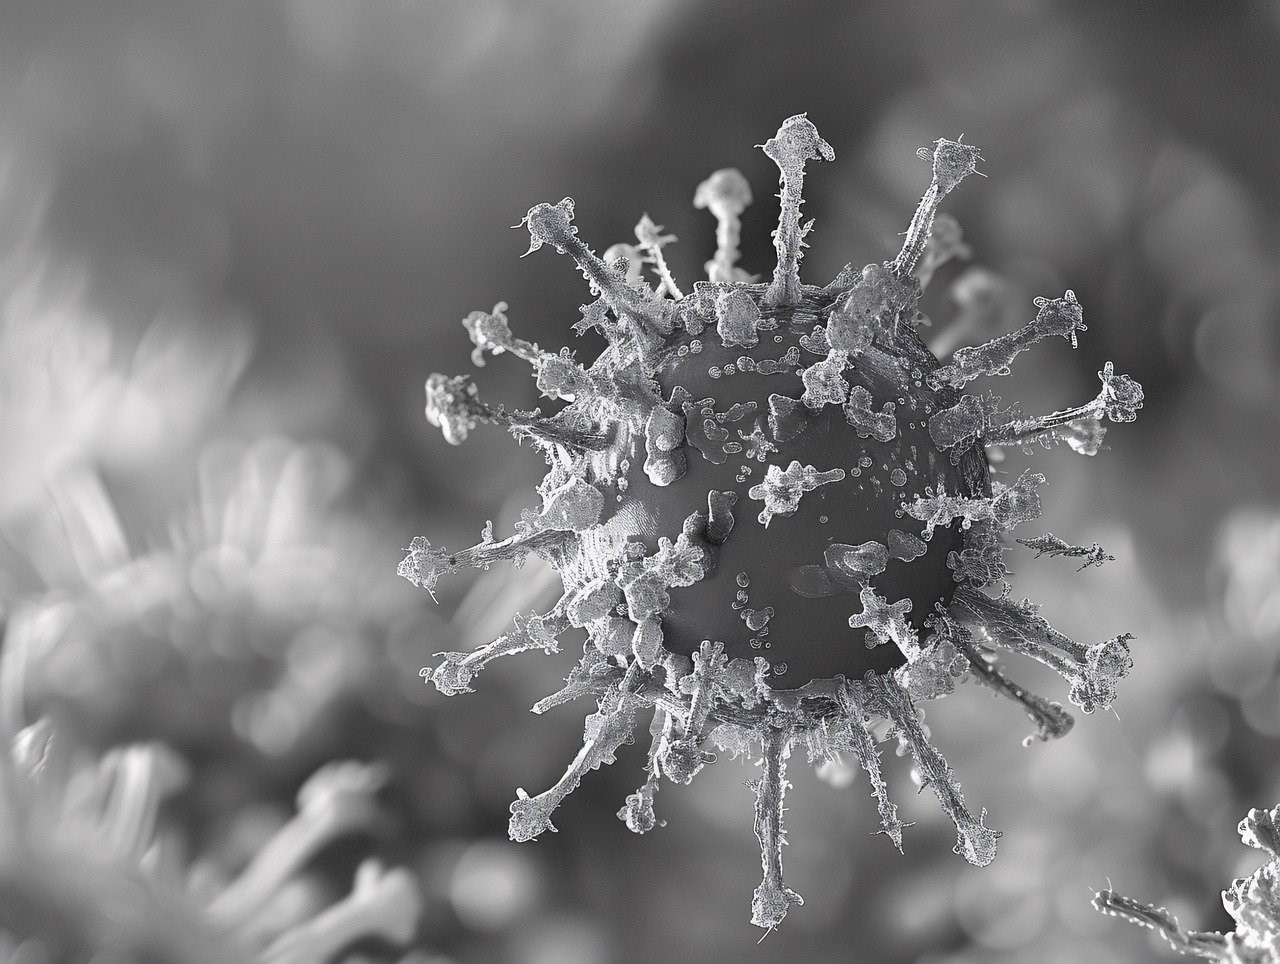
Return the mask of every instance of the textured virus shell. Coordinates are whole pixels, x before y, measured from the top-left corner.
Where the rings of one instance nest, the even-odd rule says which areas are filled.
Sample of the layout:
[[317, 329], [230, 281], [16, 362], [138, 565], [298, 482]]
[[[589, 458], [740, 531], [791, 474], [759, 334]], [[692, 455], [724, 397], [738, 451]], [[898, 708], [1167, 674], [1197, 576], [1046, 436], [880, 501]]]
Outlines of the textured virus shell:
[[[536, 553], [560, 573], [565, 593], [550, 612], [516, 619], [514, 631], [471, 653], [449, 653], [424, 675], [445, 695], [464, 693], [489, 659], [526, 650], [558, 651], [557, 637], [571, 627], [585, 629], [589, 639], [564, 688], [533, 707], [538, 713], [582, 695], [596, 698], [582, 750], [552, 789], [513, 802], [510, 836], [526, 841], [553, 827], [550, 814], [588, 771], [612, 761], [646, 709], [653, 714], [646, 781], [618, 813], [633, 831], [658, 826], [653, 804], [660, 778], [687, 784], [712, 757], [709, 745], [761, 763], [754, 787], [764, 878], [753, 899], [753, 922], [775, 927], [798, 896], [783, 884], [781, 856], [786, 759], [798, 743], [813, 761], [855, 755], [868, 775], [886, 834], [900, 847], [902, 826], [880, 773], [873, 723], [884, 719], [957, 826], [957, 852], [979, 866], [993, 860], [997, 835], [967, 809], [950, 769], [926, 734], [915, 702], [945, 695], [969, 674], [1021, 704], [1042, 739], [1064, 735], [1073, 722], [1061, 706], [1024, 691], [992, 661], [997, 647], [1032, 657], [1060, 672], [1083, 711], [1110, 706], [1116, 681], [1131, 667], [1127, 634], [1085, 647], [1055, 632], [1029, 603], [1008, 599], [1003, 532], [1039, 516], [1038, 473], [1025, 473], [1009, 486], [989, 478], [988, 446], [1066, 443], [1083, 455], [1096, 453], [1107, 421], [1131, 421], [1143, 401], [1140, 385], [1105, 364], [1099, 396], [1082, 405], [1038, 418], [1000, 407], [995, 396], [962, 394], [974, 378], [1006, 374], [1015, 355], [1052, 334], [1074, 341], [1085, 325], [1075, 295], [1037, 300], [1037, 315], [1025, 327], [938, 363], [917, 334], [919, 295], [939, 265], [965, 251], [955, 221], [936, 216], [939, 203], [981, 160], [976, 147], [943, 139], [921, 152], [933, 175], [894, 260], [845, 270], [825, 288], [800, 283], [799, 268], [807, 232], [799, 217], [806, 164], [835, 156], [805, 115], [796, 115], [762, 147], [780, 169], [781, 206], [773, 280], [760, 284], [736, 266], [740, 217], [751, 191], [737, 170], [720, 170], [698, 187], [694, 201], [717, 217], [718, 251], [690, 293], [680, 292], [662, 253], [670, 238], [645, 215], [636, 228], [637, 245], [616, 245], [599, 258], [577, 235], [572, 200], [538, 204], [525, 217], [532, 252], [546, 245], [572, 257], [597, 296], [575, 328], [600, 330], [609, 345], [589, 367], [514, 336], [503, 303], [464, 319], [480, 365], [485, 353], [517, 355], [532, 365], [540, 392], [568, 404], [552, 417], [488, 406], [469, 377], [430, 376], [426, 415], [456, 445], [480, 422], [498, 423], [539, 445], [549, 464], [539, 512], [527, 512], [512, 536], [453, 553], [416, 537], [398, 571], [429, 591], [444, 573]], [[1020, 541], [1040, 553], [1082, 558], [1086, 567], [1110, 559], [1099, 546], [1077, 547], [1047, 534]], [[656, 288], [642, 280], [643, 266], [654, 269]]]

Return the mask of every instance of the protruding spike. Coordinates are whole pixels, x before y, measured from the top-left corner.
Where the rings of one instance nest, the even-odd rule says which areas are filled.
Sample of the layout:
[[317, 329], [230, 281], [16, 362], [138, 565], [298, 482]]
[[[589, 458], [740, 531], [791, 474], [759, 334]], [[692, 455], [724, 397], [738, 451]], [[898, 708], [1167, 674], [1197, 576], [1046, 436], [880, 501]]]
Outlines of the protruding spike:
[[510, 352], [531, 363], [542, 353], [535, 344], [515, 337], [511, 330], [506, 313], [508, 306], [506, 302], [499, 301], [490, 312], [472, 311], [462, 322], [474, 346], [472, 353], [472, 363], [481, 368], [485, 365], [484, 354], [486, 350], [496, 356], [505, 352]]
[[479, 399], [478, 390], [469, 375], [451, 376], [434, 373], [426, 381], [426, 416], [430, 424], [440, 427], [449, 444], [459, 445], [479, 422], [505, 425], [516, 437], [529, 437], [548, 445], [560, 445], [579, 450], [598, 450], [609, 446], [609, 437], [598, 433], [586, 431], [566, 423], [563, 414], [542, 419], [537, 411], [508, 413], [500, 408], [494, 409]]
[[154, 841], [159, 808], [164, 799], [182, 787], [187, 778], [186, 765], [175, 753], [159, 743], [114, 748], [103, 758], [98, 773], [106, 795], [94, 831], [102, 854], [131, 861], [139, 861]]
[[834, 160], [834, 150], [819, 134], [805, 114], [797, 114], [785, 120], [774, 137], [770, 138], [762, 147], [765, 153], [780, 168], [781, 208], [778, 227], [773, 234], [778, 260], [772, 280], [764, 296], [765, 304], [775, 307], [799, 303], [801, 296], [799, 268], [805, 236], [812, 227], [812, 221], [802, 227], [800, 222], [805, 165], [809, 160]]
[[744, 176], [736, 168], [719, 169], [697, 186], [693, 201], [695, 208], [708, 209], [717, 220], [717, 250], [714, 258], [706, 263], [705, 269], [712, 283], [750, 283], [755, 278], [735, 266], [740, 256], [739, 250], [741, 224], [740, 215], [753, 201], [750, 187]]
[[[581, 316], [572, 326], [573, 333], [580, 336], [593, 329], [597, 330], [609, 341], [610, 345], [617, 345], [625, 340], [625, 333], [620, 325], [608, 316], [609, 303], [602, 296], [589, 304], [580, 306]], [[610, 264], [615, 264], [613, 259]]]
[[540, 714], [586, 695], [602, 692], [608, 686], [608, 681], [615, 678], [620, 672], [599, 649], [589, 643], [584, 649], [583, 655], [567, 677], [565, 686], [556, 692], [536, 702], [530, 711], [536, 714]]
[[974, 675], [996, 691], [1021, 705], [1035, 726], [1035, 732], [1024, 738], [1023, 745], [1028, 746], [1035, 742], [1045, 742], [1065, 736], [1074, 727], [1074, 719], [1057, 701], [1049, 701], [1029, 691], [1008, 677], [998, 665], [979, 651], [967, 630], [959, 626], [952, 626], [952, 642], [967, 661]]
[[1063, 298], [1053, 299], [1039, 297], [1034, 300], [1039, 310], [1034, 320], [1021, 329], [998, 337], [978, 346], [958, 349], [954, 354], [951, 364], [941, 367], [928, 377], [930, 386], [937, 389], [945, 385], [955, 389], [963, 388], [969, 381], [982, 376], [1001, 376], [1009, 374], [1011, 364], [1018, 355], [1042, 340], [1055, 335], [1068, 339], [1074, 349], [1077, 344], [1077, 332], [1088, 330], [1082, 321], [1082, 311], [1073, 291], [1067, 290]]
[[327, 763], [309, 777], [297, 793], [297, 814], [258, 849], [246, 868], [204, 909], [212, 923], [233, 931], [255, 916], [313, 856], [334, 839], [375, 822], [379, 809], [374, 796], [390, 776], [386, 765], [346, 761]]
[[530, 552], [548, 548], [558, 544], [566, 538], [562, 533], [548, 529], [515, 535], [501, 542], [487, 539], [468, 549], [452, 552], [442, 547], [436, 548], [423, 536], [414, 537], [396, 573], [418, 587], [432, 593], [441, 576], [466, 568], [485, 568], [494, 562], [506, 560], [520, 561]]
[[568, 253], [573, 257], [594, 292], [598, 292], [617, 317], [628, 324], [642, 354], [649, 354], [661, 347], [662, 338], [673, 330], [670, 303], [628, 284], [625, 276], [608, 265], [577, 237], [577, 228], [572, 224], [574, 209], [572, 199], [566, 198], [557, 204], [541, 203], [531, 208], [522, 223], [529, 229], [531, 242], [528, 254], [546, 244], [551, 244], [560, 253]]
[[640, 248], [646, 255], [646, 259], [655, 269], [659, 275], [661, 286], [660, 290], [676, 300], [683, 298], [683, 294], [673, 279], [662, 251], [663, 247], [677, 240], [676, 236], [662, 234], [663, 228], [652, 221], [646, 212], [635, 227], [635, 232]]
[[627, 796], [625, 804], [617, 815], [633, 833], [643, 834], [666, 823], [657, 820], [654, 810], [654, 797], [658, 789], [660, 773], [659, 758], [663, 742], [671, 730], [671, 717], [663, 707], [656, 706], [650, 728], [651, 742], [645, 769], [647, 775], [644, 784], [635, 792]]
[[579, 451], [599, 451], [609, 447], [610, 439], [608, 435], [597, 431], [588, 431], [568, 423], [563, 411], [551, 417], [541, 417], [538, 411], [505, 413], [501, 409], [492, 413], [493, 421], [506, 425], [509, 431], [518, 438], [530, 438], [545, 446], [560, 446]]
[[505, 302], [498, 302], [491, 312], [477, 311], [471, 313], [462, 321], [475, 347], [472, 353], [473, 363], [480, 367], [485, 364], [483, 354], [486, 350], [495, 355], [510, 352], [528, 362], [534, 367], [538, 389], [547, 397], [571, 401], [581, 394], [596, 393], [596, 388], [589, 373], [574, 361], [566, 348], [558, 354], [542, 351], [536, 344], [514, 337], [505, 313], [508, 307]]
[[1036, 559], [1044, 555], [1083, 558], [1084, 562], [1077, 571], [1093, 566], [1100, 566], [1109, 561], [1114, 561], [1115, 557], [1107, 553], [1099, 543], [1095, 542], [1086, 548], [1070, 544], [1049, 533], [1029, 539], [1019, 539], [1014, 541], [1036, 551]]
[[1236, 879], [1222, 894], [1223, 907], [1237, 924], [1231, 933], [1184, 931], [1176, 918], [1165, 909], [1120, 895], [1109, 889], [1098, 893], [1093, 902], [1095, 909], [1112, 916], [1121, 916], [1136, 924], [1155, 929], [1178, 951], [1224, 964], [1262, 964], [1276, 959], [1277, 922], [1280, 917], [1277, 910], [1277, 875], [1280, 871], [1280, 807], [1269, 810], [1252, 809], [1238, 827], [1242, 842], [1265, 852], [1270, 860], [1248, 875]]
[[917, 152], [922, 159], [932, 159], [932, 180], [918, 206], [908, 230], [902, 249], [891, 265], [893, 272], [900, 277], [906, 277], [912, 273], [924, 250], [941, 200], [967, 176], [975, 172], [977, 163], [981, 160], [979, 149], [971, 145], [939, 138], [932, 149], [922, 148]]
[[837, 698], [843, 711], [843, 721], [848, 727], [847, 737], [851, 748], [857, 757], [870, 782], [882, 826], [882, 832], [889, 837], [896, 849], [902, 851], [903, 830], [910, 825], [902, 822], [899, 816], [897, 806], [889, 800], [888, 791], [880, 766], [880, 755], [870, 728], [870, 720], [860, 685], [843, 681], [837, 691]]
[[637, 712], [645, 702], [635, 693], [642, 677], [638, 665], [633, 664], [622, 681], [610, 687], [602, 697], [597, 712], [587, 716], [583, 746], [555, 786], [532, 798], [522, 789], [517, 789], [517, 798], [510, 806], [509, 837], [519, 843], [531, 840], [547, 830], [556, 831], [550, 819], [552, 813], [571, 792], [576, 789], [587, 772], [615, 761], [617, 750], [632, 738]]
[[797, 511], [802, 495], [822, 485], [841, 481], [847, 476], [844, 469], [838, 467], [821, 472], [812, 465], [802, 466], [800, 462], [793, 460], [785, 471], [776, 465], [769, 465], [763, 482], [752, 487], [747, 491], [750, 498], [764, 502], [764, 507], [759, 514], [758, 521], [767, 527], [774, 516], [790, 517]]
[[379, 861], [368, 858], [357, 867], [353, 889], [348, 896], [307, 920], [284, 931], [263, 949], [257, 959], [268, 964], [297, 964], [336, 959], [358, 941], [369, 939], [400, 945], [409, 944], [416, 931], [423, 903], [416, 876], [404, 867], [385, 869]]
[[991, 445], [1025, 445], [1036, 440], [1048, 446], [1057, 441], [1065, 441], [1080, 454], [1095, 455], [1102, 437], [1101, 422], [1103, 418], [1115, 422], [1130, 422], [1135, 420], [1137, 411], [1142, 407], [1144, 394], [1140, 384], [1127, 375], [1115, 375], [1113, 363], [1107, 362], [1098, 374], [1103, 384], [1098, 396], [1079, 407], [1057, 411], [1047, 416], [1025, 419], [1014, 416], [998, 422], [989, 416], [985, 441]]
[[922, 290], [927, 288], [936, 270], [951, 260], [967, 260], [971, 254], [971, 248], [964, 242], [961, 226], [955, 218], [945, 213], [938, 213], [935, 218], [922, 257], [914, 269], [914, 274]]
[[762, 737], [762, 774], [747, 783], [755, 795], [755, 832], [760, 844], [763, 879], [754, 892], [752, 904], [752, 924], [771, 930], [779, 925], [785, 917], [791, 904], [803, 904], [803, 898], [784, 884], [781, 849], [786, 843], [783, 821], [785, 792], [789, 785], [785, 777], [787, 759], [790, 753], [791, 737], [788, 732], [767, 724]]
[[962, 586], [957, 589], [952, 602], [952, 611], [966, 626], [1000, 646], [1027, 656], [1053, 669], [1070, 684], [1070, 701], [1086, 713], [1109, 708], [1115, 699], [1117, 682], [1126, 675], [1133, 665], [1129, 645], [1132, 635], [1123, 634], [1086, 647], [1057, 632], [1026, 602], [1020, 605], [1004, 599], [995, 599], [977, 590]]
[[687, 785], [714, 756], [701, 750], [706, 738], [715, 701], [715, 689], [718, 679], [727, 670], [728, 662], [723, 653], [723, 643], [704, 640], [698, 652], [693, 655], [693, 673], [681, 681], [681, 689], [690, 695], [689, 709], [680, 731], [664, 740], [660, 758], [662, 772], [674, 783]]
[[1137, 925], [1153, 929], [1163, 937], [1174, 950], [1212, 961], [1227, 962], [1240, 959], [1231, 954], [1227, 935], [1217, 932], [1187, 931], [1181, 927], [1176, 917], [1165, 908], [1135, 900], [1109, 889], [1097, 892], [1092, 902], [1094, 908], [1105, 915], [1122, 917]]
[[958, 838], [955, 852], [976, 866], [987, 866], [996, 857], [996, 842], [1001, 834], [984, 826], [986, 809], [975, 819], [966, 807], [959, 783], [955, 780], [952, 770], [925, 733], [911, 698], [889, 674], [880, 675], [869, 672], [863, 682], [869, 704], [874, 710], [892, 722], [901, 740], [912, 754], [924, 784], [930, 787], [957, 828]]
[[526, 619], [516, 615], [514, 622], [514, 630], [469, 653], [455, 652], [435, 653], [444, 660], [433, 670], [425, 667], [420, 674], [431, 682], [442, 695], [451, 696], [472, 692], [471, 681], [488, 663], [499, 657], [539, 649], [548, 653], [559, 652], [557, 637], [569, 628], [569, 622], [563, 611], [563, 605], [559, 605], [546, 615], [532, 614]]

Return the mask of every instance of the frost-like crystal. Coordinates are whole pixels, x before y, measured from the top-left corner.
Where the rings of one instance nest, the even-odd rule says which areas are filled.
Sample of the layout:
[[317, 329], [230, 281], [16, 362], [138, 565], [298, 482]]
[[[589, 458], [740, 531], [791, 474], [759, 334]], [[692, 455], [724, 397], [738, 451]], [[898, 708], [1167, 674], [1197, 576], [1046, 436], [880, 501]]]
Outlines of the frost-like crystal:
[[[710, 745], [760, 766], [754, 789], [763, 878], [751, 904], [755, 924], [775, 928], [799, 899], [782, 878], [784, 766], [797, 743], [825, 765], [854, 754], [868, 775], [884, 831], [899, 848], [904, 828], [881, 773], [874, 734], [885, 721], [957, 827], [957, 852], [979, 866], [994, 858], [997, 835], [967, 808], [955, 778], [922, 724], [919, 701], [948, 695], [969, 675], [1022, 706], [1041, 740], [1064, 735], [1073, 721], [1061, 707], [1023, 689], [993, 660], [992, 649], [1003, 648], [1050, 665], [1068, 681], [1071, 699], [1087, 711], [1109, 705], [1130, 661], [1127, 635], [1084, 647], [1053, 631], [1032, 605], [1008, 599], [1005, 532], [1039, 516], [1041, 475], [1030, 471], [1008, 484], [991, 480], [985, 446], [1065, 443], [1090, 455], [1100, 447], [1103, 421], [1129, 421], [1143, 401], [1139, 385], [1106, 364], [1098, 397], [1077, 408], [1029, 419], [989, 394], [959, 394], [975, 378], [1003, 374], [1019, 352], [1054, 334], [1074, 342], [1084, 325], [1076, 296], [1037, 301], [1038, 313], [1027, 327], [939, 363], [918, 336], [920, 293], [941, 263], [968, 254], [956, 221], [937, 212], [942, 199], [977, 169], [979, 151], [959, 140], [940, 139], [920, 155], [930, 162], [929, 181], [897, 256], [859, 268], [848, 266], [825, 287], [801, 281], [801, 258], [811, 224], [800, 221], [806, 167], [835, 153], [803, 113], [788, 119], [762, 147], [779, 169], [781, 207], [772, 280], [759, 285], [738, 266], [741, 216], [753, 195], [739, 171], [719, 170], [696, 188], [695, 203], [717, 219], [717, 250], [704, 281], [677, 288], [664, 252], [673, 240], [646, 214], [636, 227], [637, 244], [613, 246], [602, 259], [578, 237], [572, 200], [534, 205], [523, 220], [533, 253], [546, 245], [574, 259], [595, 297], [572, 329], [598, 331], [609, 344], [589, 366], [516, 337], [502, 302], [463, 320], [477, 354], [512, 355], [531, 364], [541, 393], [568, 403], [552, 416], [487, 406], [469, 378], [432, 375], [427, 384], [427, 416], [455, 444], [484, 422], [532, 441], [548, 462], [540, 511], [527, 511], [510, 537], [454, 552], [416, 537], [399, 572], [430, 591], [446, 573], [536, 554], [559, 572], [565, 592], [550, 612], [517, 621], [514, 631], [472, 653], [447, 653], [426, 676], [445, 695], [467, 692], [481, 668], [498, 655], [559, 648], [555, 637], [570, 627], [585, 629], [588, 642], [561, 690], [534, 705], [539, 713], [579, 697], [594, 697], [582, 748], [560, 780], [542, 794], [519, 793], [511, 808], [510, 836], [525, 841], [551, 829], [555, 808], [591, 769], [612, 762], [644, 715], [651, 721], [644, 781], [617, 812], [639, 834], [663, 825], [654, 807], [661, 779], [685, 785], [713, 760]], [[1045, 537], [1025, 541], [1038, 552], [1102, 562], [1106, 554]]]

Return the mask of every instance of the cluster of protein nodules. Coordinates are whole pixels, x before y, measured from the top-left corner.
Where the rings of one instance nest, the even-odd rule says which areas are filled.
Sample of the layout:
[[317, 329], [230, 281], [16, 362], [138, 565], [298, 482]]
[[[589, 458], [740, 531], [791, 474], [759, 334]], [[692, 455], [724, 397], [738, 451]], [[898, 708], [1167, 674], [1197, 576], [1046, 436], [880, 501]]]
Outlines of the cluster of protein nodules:
[[[1005, 650], [1049, 665], [1067, 681], [1070, 701], [1086, 712], [1110, 706], [1117, 682], [1131, 667], [1127, 634], [1085, 645], [1057, 633], [1029, 602], [1012, 599], [1004, 562], [1009, 530], [1038, 518], [1040, 473], [992, 479], [989, 448], [1066, 445], [1087, 456], [1097, 452], [1109, 422], [1131, 422], [1142, 403], [1141, 386], [1106, 363], [1097, 397], [1046, 416], [1029, 416], [989, 392], [965, 392], [976, 379], [1004, 375], [1017, 354], [1054, 335], [1075, 343], [1084, 326], [1075, 294], [1039, 300], [1027, 326], [939, 362], [918, 335], [920, 294], [941, 264], [967, 254], [957, 225], [937, 208], [981, 160], [974, 146], [942, 138], [918, 153], [932, 171], [901, 248], [892, 260], [843, 270], [824, 287], [800, 282], [800, 263], [811, 224], [800, 217], [806, 167], [835, 154], [805, 115], [795, 115], [762, 147], [781, 172], [775, 267], [767, 282], [739, 267], [740, 216], [753, 197], [740, 172], [720, 169], [696, 188], [694, 203], [717, 219], [717, 249], [702, 279], [682, 291], [663, 252], [674, 239], [645, 214], [632, 244], [614, 245], [601, 256], [578, 237], [572, 199], [534, 205], [524, 219], [533, 252], [547, 245], [574, 260], [594, 296], [572, 328], [601, 334], [607, 347], [588, 365], [567, 349], [548, 351], [513, 334], [503, 302], [464, 318], [476, 365], [508, 352], [532, 366], [538, 390], [559, 408], [551, 415], [486, 404], [470, 376], [432, 375], [427, 382], [426, 417], [457, 445], [480, 423], [498, 424], [537, 447], [548, 463], [537, 510], [529, 510], [504, 539], [487, 525], [477, 546], [452, 551], [415, 537], [398, 572], [429, 591], [445, 573], [536, 555], [559, 573], [565, 592], [547, 612], [515, 616], [512, 631], [470, 653], [446, 652], [423, 675], [445, 696], [469, 692], [476, 675], [493, 658], [533, 650], [558, 653], [564, 636], [586, 640], [563, 688], [532, 707], [537, 714], [580, 697], [593, 700], [582, 747], [558, 781], [537, 796], [519, 790], [511, 807], [510, 836], [525, 841], [552, 829], [551, 814], [588, 771], [609, 763], [647, 717], [650, 741], [644, 780], [618, 812], [629, 829], [642, 833], [659, 826], [654, 797], [663, 780], [685, 785], [721, 751], [759, 765], [753, 789], [764, 876], [752, 904], [752, 922], [772, 929], [801, 898], [782, 881], [786, 760], [799, 747], [815, 765], [855, 756], [868, 777], [885, 833], [901, 848], [903, 825], [880, 772], [878, 738], [895, 739], [957, 826], [957, 852], [978, 866], [994, 859], [997, 834], [966, 806], [958, 782], [922, 724], [919, 701], [945, 696], [970, 677], [1020, 704], [1035, 726], [1030, 740], [1061, 737], [1073, 724], [1064, 706], [1031, 693], [1009, 676], [995, 656]], [[1017, 540], [1037, 552], [1099, 566], [1110, 558], [1099, 545], [1081, 546], [1044, 534]]]

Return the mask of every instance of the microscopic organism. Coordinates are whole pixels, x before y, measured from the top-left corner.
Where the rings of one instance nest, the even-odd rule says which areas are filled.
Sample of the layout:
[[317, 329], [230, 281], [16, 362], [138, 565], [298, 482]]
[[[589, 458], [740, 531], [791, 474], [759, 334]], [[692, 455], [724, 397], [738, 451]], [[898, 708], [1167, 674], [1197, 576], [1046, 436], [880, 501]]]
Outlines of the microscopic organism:
[[1280, 806], [1270, 810], [1252, 809], [1237, 829], [1244, 844], [1264, 851], [1268, 861], [1248, 876], [1236, 879], [1222, 894], [1223, 906], [1236, 922], [1236, 930], [1227, 933], [1184, 930], [1167, 909], [1135, 900], [1109, 889], [1098, 893], [1093, 902], [1097, 910], [1155, 930], [1176, 950], [1186, 955], [1227, 964], [1269, 964], [1280, 959]]
[[[503, 302], [463, 319], [478, 363], [507, 352], [531, 364], [540, 393], [562, 406], [550, 415], [486, 404], [471, 377], [434, 374], [426, 382], [426, 416], [455, 445], [481, 423], [498, 424], [540, 449], [550, 468], [538, 489], [542, 502], [500, 540], [487, 525], [478, 545], [454, 552], [415, 537], [398, 572], [428, 591], [448, 572], [536, 555], [560, 573], [565, 593], [548, 612], [516, 618], [513, 631], [470, 653], [448, 653], [422, 674], [446, 696], [468, 692], [477, 673], [495, 657], [532, 650], [558, 652], [560, 636], [575, 628], [586, 632], [583, 654], [561, 690], [534, 705], [537, 714], [581, 696], [595, 698], [581, 750], [553, 787], [533, 796], [520, 789], [511, 808], [510, 837], [523, 842], [552, 829], [552, 812], [590, 770], [613, 761], [646, 712], [652, 714], [645, 780], [618, 813], [639, 834], [660, 825], [654, 805], [661, 778], [687, 785], [719, 750], [757, 763], [755, 822], [764, 875], [752, 902], [752, 922], [772, 929], [801, 898], [782, 879], [787, 758], [800, 746], [814, 763], [856, 756], [869, 778], [885, 833], [900, 849], [904, 825], [886, 791], [873, 728], [885, 723], [957, 826], [957, 852], [978, 866], [993, 860], [998, 834], [966, 805], [953, 774], [922, 723], [918, 702], [943, 696], [969, 674], [1020, 704], [1035, 723], [1035, 739], [1062, 736], [1073, 722], [1062, 706], [1028, 692], [993, 661], [1002, 648], [1045, 663], [1068, 680], [1071, 701], [1086, 712], [1111, 706], [1117, 680], [1131, 668], [1128, 634], [1083, 646], [1054, 631], [1031, 603], [1009, 598], [1003, 533], [1039, 516], [1042, 475], [1029, 471], [1007, 484], [991, 477], [987, 447], [1067, 446], [1094, 455], [1110, 422], [1131, 422], [1144, 397], [1139, 384], [1105, 364], [1096, 398], [1038, 418], [963, 389], [978, 377], [1004, 375], [1017, 354], [1054, 335], [1075, 343], [1083, 315], [1075, 294], [1038, 299], [1036, 316], [1023, 328], [938, 362], [917, 333], [922, 286], [962, 246], [954, 220], [936, 217], [939, 206], [982, 159], [974, 145], [942, 138], [920, 152], [932, 175], [897, 255], [887, 262], [845, 268], [825, 287], [802, 283], [799, 268], [812, 222], [801, 221], [802, 187], [810, 162], [834, 160], [834, 151], [803, 113], [787, 119], [762, 148], [781, 173], [772, 280], [758, 282], [739, 267], [740, 216], [752, 197], [740, 172], [720, 169], [698, 187], [693, 202], [717, 218], [717, 251], [687, 295], [677, 285], [662, 250], [673, 240], [645, 215], [636, 228], [637, 245], [615, 246], [602, 259], [578, 236], [572, 199], [536, 204], [523, 219], [533, 253], [546, 246], [571, 257], [596, 295], [573, 328], [600, 331], [608, 345], [589, 366], [515, 336]], [[1101, 563], [1106, 553], [1045, 536], [1031, 547]]]

